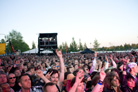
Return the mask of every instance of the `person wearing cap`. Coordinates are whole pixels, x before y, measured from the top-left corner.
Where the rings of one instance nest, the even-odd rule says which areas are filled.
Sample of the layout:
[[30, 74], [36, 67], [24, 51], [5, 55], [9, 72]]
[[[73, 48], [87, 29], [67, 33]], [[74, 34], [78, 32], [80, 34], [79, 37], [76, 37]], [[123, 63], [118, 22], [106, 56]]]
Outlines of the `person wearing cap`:
[[136, 83], [137, 79], [136, 74], [138, 73], [138, 69], [137, 71], [138, 67], [137, 64], [133, 62], [130, 62], [128, 65], [128, 69], [127, 70], [128, 74], [129, 74], [134, 77]]
[[135, 79], [136, 81], [136, 75], [138, 72], [137, 68], [138, 70], [138, 68], [137, 64], [133, 62], [130, 62], [128, 65], [128, 71]]
[[[124, 72], [124, 75], [128, 76], [132, 76], [134, 79], [135, 83], [135, 87], [138, 91], [138, 81], [136, 76], [138, 72], [138, 67], [136, 63], [134, 62], [130, 62], [129, 64], [128, 62], [127, 68], [128, 66], [127, 72], [129, 72], [125, 74]], [[125, 70], [127, 69], [123, 69], [123, 73]], [[124, 79], [126, 77], [123, 77], [123, 81]]]

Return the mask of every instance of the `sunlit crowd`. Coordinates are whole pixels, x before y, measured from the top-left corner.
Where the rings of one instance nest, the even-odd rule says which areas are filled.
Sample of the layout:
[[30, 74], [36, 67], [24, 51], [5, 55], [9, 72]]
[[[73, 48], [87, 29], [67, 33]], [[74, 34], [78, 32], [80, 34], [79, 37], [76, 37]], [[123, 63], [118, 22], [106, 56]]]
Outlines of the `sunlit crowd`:
[[62, 50], [55, 50], [56, 54], [54, 55], [43, 55], [41, 56], [28, 54], [22, 55], [14, 55], [0, 56], [0, 92], [138, 92], [138, 74], [137, 76], [138, 70], [138, 52], [133, 51], [131, 52], [126, 52], [118, 53], [120, 52], [102, 53], [96, 53], [98, 52], [85, 54], [77, 53], [72, 53], [62, 54]]

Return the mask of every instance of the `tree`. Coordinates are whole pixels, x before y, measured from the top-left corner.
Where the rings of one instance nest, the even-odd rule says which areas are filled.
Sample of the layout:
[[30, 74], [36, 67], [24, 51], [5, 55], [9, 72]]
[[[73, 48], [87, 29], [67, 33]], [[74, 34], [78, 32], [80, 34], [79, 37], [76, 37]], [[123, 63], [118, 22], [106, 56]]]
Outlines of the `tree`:
[[65, 43], [63, 41], [62, 46], [62, 52], [65, 52]]
[[84, 46], [83, 50], [87, 48], [86, 42], [85, 44], [84, 42]]
[[65, 53], [69, 52], [68, 51], [68, 46], [66, 41], [65, 43]]
[[15, 30], [11, 30], [13, 31], [9, 33], [10, 34], [6, 36], [6, 39], [9, 40], [10, 39], [11, 40], [15, 40], [22, 41], [22, 37], [23, 38], [20, 32], [16, 32]]
[[81, 39], [79, 39], [79, 47], [78, 45], [79, 49], [79, 50], [83, 50], [83, 45], [82, 47]]
[[59, 45], [58, 49], [60, 49], [58, 50], [62, 49], [62, 45]]
[[[20, 50], [22, 52], [28, 50], [29, 50], [29, 48], [28, 44], [23, 41], [23, 37], [22, 37], [21, 33], [14, 30], [11, 31], [13, 32], [8, 33], [10, 34], [6, 36], [6, 40], [11, 41], [12, 44], [15, 50]], [[9, 52], [12, 52], [9, 42], [8, 41], [6, 48]]]
[[98, 50], [98, 49], [100, 45], [97, 40], [96, 38], [94, 41], [94, 46], [93, 44], [94, 50]]
[[72, 38], [72, 41], [70, 45], [70, 51], [77, 51], [77, 43], [76, 43], [74, 38]]
[[131, 48], [130, 44], [126, 44], [125, 42], [124, 47], [125, 50], [130, 50]]
[[62, 41], [62, 45], [59, 45], [59, 49], [62, 49], [62, 52], [66, 53], [69, 49], [66, 41], [65, 43], [63, 42]]
[[32, 49], [36, 48], [34, 41], [32, 43]]
[[3, 38], [2, 40], [1, 38], [0, 43], [5, 43], [6, 42]]

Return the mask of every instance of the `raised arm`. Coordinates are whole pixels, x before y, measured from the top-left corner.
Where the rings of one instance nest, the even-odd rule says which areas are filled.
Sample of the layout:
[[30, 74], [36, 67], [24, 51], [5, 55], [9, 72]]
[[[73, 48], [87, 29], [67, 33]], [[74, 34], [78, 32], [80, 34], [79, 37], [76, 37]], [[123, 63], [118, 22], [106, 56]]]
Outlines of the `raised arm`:
[[104, 70], [108, 69], [109, 63], [108, 57], [105, 55], [106, 64], [105, 65]]
[[74, 84], [69, 91], [70, 92], [76, 92], [77, 88], [79, 84], [80, 82], [81, 84], [82, 79], [83, 81], [84, 76], [83, 72], [79, 70], [76, 76], [75, 83]]
[[126, 87], [128, 87], [127, 84], [127, 79], [126, 78], [127, 74], [126, 69], [126, 65], [123, 65], [123, 67], [122, 76], [120, 76], [121, 80], [121, 82], [120, 80], [122, 90], [125, 90]]
[[60, 84], [64, 81], [64, 60], [62, 55], [62, 51], [60, 50], [59, 52], [56, 48], [56, 53], [59, 58], [60, 62], [60, 73], [59, 82], [57, 83], [60, 83], [57, 85], [61, 86], [59, 85]]
[[97, 52], [95, 52], [94, 57], [94, 61], [93, 59], [92, 65], [90, 69], [90, 74], [93, 72], [96, 66], [96, 64]]
[[42, 71], [41, 70], [37, 70], [36, 73], [45, 83], [47, 83], [51, 81], [49, 80], [44, 76]]
[[99, 92], [100, 91], [103, 84], [103, 82], [105, 78], [106, 74], [103, 70], [101, 70], [100, 75], [100, 80], [99, 81], [93, 89], [92, 92]]
[[113, 68], [117, 68], [117, 65], [113, 59], [112, 55], [110, 55], [110, 58], [112, 62], [113, 66]]

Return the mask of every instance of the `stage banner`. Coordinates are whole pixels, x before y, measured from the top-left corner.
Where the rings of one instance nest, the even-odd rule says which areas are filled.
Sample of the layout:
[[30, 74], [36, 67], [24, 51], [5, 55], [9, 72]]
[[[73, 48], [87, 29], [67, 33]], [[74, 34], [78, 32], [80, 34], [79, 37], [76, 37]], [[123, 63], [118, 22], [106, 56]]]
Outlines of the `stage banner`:
[[6, 44], [4, 43], [0, 43], [0, 55], [5, 54]]

